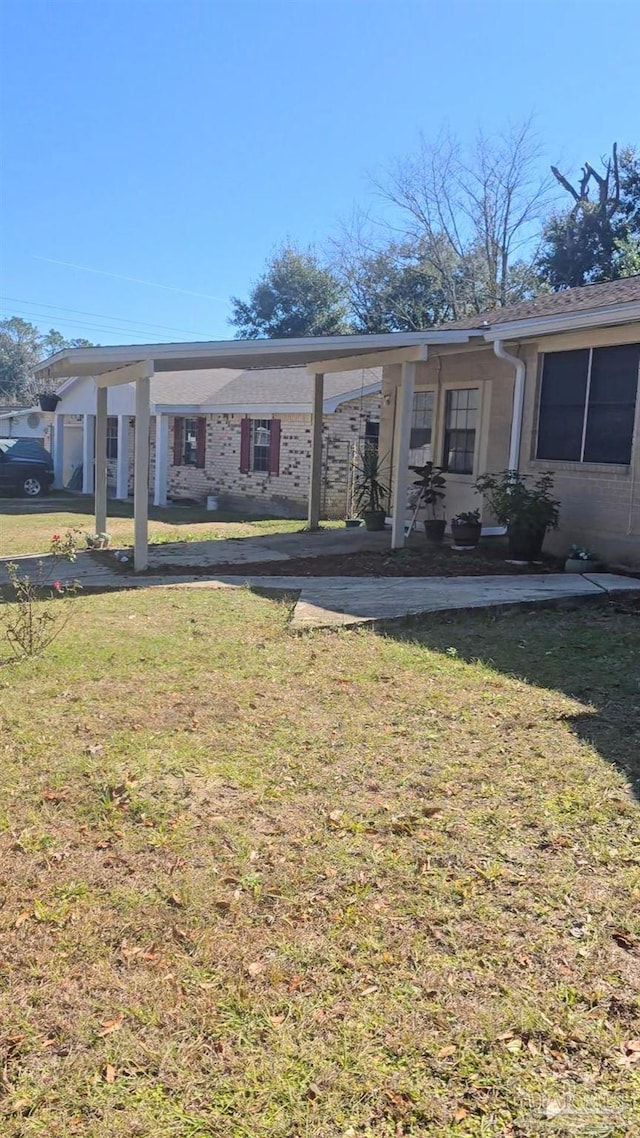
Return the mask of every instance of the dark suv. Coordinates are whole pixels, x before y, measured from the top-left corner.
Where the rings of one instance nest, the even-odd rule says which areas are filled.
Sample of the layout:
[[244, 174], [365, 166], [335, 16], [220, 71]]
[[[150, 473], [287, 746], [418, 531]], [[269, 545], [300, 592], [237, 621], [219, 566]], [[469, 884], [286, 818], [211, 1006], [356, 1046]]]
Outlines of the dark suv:
[[35, 440], [25, 439], [0, 439], [0, 493], [21, 493], [29, 497], [36, 497], [48, 492], [54, 480], [53, 465], [51, 456], [42, 445]]

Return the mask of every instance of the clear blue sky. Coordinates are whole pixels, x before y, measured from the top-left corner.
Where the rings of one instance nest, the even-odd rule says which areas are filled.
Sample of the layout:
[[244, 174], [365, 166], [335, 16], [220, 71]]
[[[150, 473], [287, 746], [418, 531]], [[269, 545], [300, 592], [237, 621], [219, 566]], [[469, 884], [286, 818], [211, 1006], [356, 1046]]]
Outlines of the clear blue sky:
[[545, 157], [569, 170], [608, 151], [612, 142], [640, 142], [640, 3], [627, 0], [457, 0], [0, 0], [3, 119], [3, 201], [2, 297], [2, 311], [102, 343], [233, 336], [227, 321], [230, 295], [245, 295], [275, 245], [286, 237], [321, 244], [355, 203], [371, 206], [370, 174], [414, 148], [420, 131], [432, 138], [445, 123], [464, 140], [534, 114]]

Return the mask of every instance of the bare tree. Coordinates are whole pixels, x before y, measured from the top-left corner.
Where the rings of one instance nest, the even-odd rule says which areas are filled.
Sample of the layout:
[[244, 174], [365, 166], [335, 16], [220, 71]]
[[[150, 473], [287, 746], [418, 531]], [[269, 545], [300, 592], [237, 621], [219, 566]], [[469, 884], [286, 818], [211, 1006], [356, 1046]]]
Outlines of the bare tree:
[[530, 247], [549, 202], [551, 179], [539, 173], [540, 149], [529, 122], [491, 138], [480, 133], [468, 155], [454, 138], [444, 133], [432, 144], [422, 139], [416, 155], [397, 161], [377, 187], [384, 199], [394, 207], [394, 215], [409, 238], [422, 243], [425, 256], [445, 292], [452, 319], [518, 301], [536, 290], [535, 253]]
[[[551, 166], [551, 172], [558, 182], [573, 198], [575, 203], [572, 210], [574, 216], [581, 210], [594, 208], [608, 220], [618, 211], [621, 202], [620, 191], [620, 175], [617, 143], [613, 143], [611, 158], [606, 161], [603, 174], [598, 173], [588, 161], [582, 168], [582, 176], [577, 190], [555, 166]], [[593, 179], [597, 188], [597, 201], [590, 198], [590, 183]]]

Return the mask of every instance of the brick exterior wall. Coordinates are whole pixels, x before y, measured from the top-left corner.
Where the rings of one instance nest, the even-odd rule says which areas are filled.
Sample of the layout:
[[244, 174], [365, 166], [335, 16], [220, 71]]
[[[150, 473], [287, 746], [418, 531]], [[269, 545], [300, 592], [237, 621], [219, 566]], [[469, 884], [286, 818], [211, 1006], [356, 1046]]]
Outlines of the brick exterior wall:
[[[636, 409], [636, 429], [630, 466], [538, 460], [536, 454], [541, 361], [542, 352], [640, 342], [640, 324], [547, 336], [537, 342], [507, 345], [510, 351], [526, 361], [525, 399], [519, 468], [528, 475], [551, 469], [555, 480], [555, 493], [561, 504], [559, 529], [547, 535], [545, 549], [564, 557], [572, 543], [587, 546], [610, 566], [640, 570], [640, 404]], [[461, 350], [440, 350], [416, 368], [416, 390], [429, 386], [440, 392], [447, 383], [462, 383], [483, 388], [481, 420], [476, 450], [477, 473], [504, 470], [508, 464], [513, 392], [513, 368], [495, 357], [491, 346]], [[400, 366], [384, 368], [380, 453], [391, 453], [397, 388], [400, 381]], [[434, 461], [441, 462], [442, 426], [442, 397], [440, 393], [436, 412]], [[483, 524], [490, 525], [494, 522], [485, 505], [482, 509]], [[447, 494], [447, 516], [450, 512], [451, 485]], [[479, 498], [469, 504], [479, 505]]]
[[[280, 474], [240, 473], [240, 443], [242, 415], [214, 414], [206, 416], [206, 447], [204, 468], [173, 465], [174, 417], [169, 417], [169, 462], [167, 488], [169, 499], [190, 498], [203, 501], [210, 495], [217, 495], [221, 508], [243, 511], [252, 514], [269, 514], [304, 518], [307, 512], [311, 454], [311, 414], [264, 416], [281, 419]], [[323, 417], [323, 487], [322, 512], [325, 517], [340, 518], [346, 514], [351, 459], [354, 443], [362, 445], [367, 421], [378, 422], [380, 418], [380, 396], [368, 395], [341, 405], [333, 412]], [[155, 473], [155, 419], [152, 415], [150, 433], [149, 489], [153, 492]], [[129, 489], [133, 488], [134, 428], [129, 433]], [[108, 463], [108, 480], [115, 486], [116, 464]]]

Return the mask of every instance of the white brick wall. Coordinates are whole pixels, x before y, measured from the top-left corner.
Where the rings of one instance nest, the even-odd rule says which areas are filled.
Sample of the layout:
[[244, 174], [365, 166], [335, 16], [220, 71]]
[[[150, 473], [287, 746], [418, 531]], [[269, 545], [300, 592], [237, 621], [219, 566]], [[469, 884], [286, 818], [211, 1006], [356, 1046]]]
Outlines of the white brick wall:
[[[280, 474], [240, 473], [240, 440], [242, 415], [215, 414], [207, 416], [205, 467], [173, 466], [174, 419], [170, 416], [168, 492], [170, 498], [188, 497], [203, 500], [210, 494], [218, 495], [221, 508], [303, 518], [307, 511], [311, 450], [311, 416], [302, 414], [274, 416], [281, 419]], [[378, 422], [380, 417], [380, 397], [371, 395], [341, 405], [335, 412], [325, 415], [323, 426], [323, 487], [322, 510], [325, 517], [344, 517], [346, 512], [349, 466], [354, 443], [363, 444], [366, 420]], [[155, 420], [152, 416], [150, 434], [150, 456], [149, 489], [153, 491], [155, 468]], [[132, 490], [134, 430], [130, 434], [129, 486]], [[115, 482], [115, 462], [110, 467], [109, 479]]]

